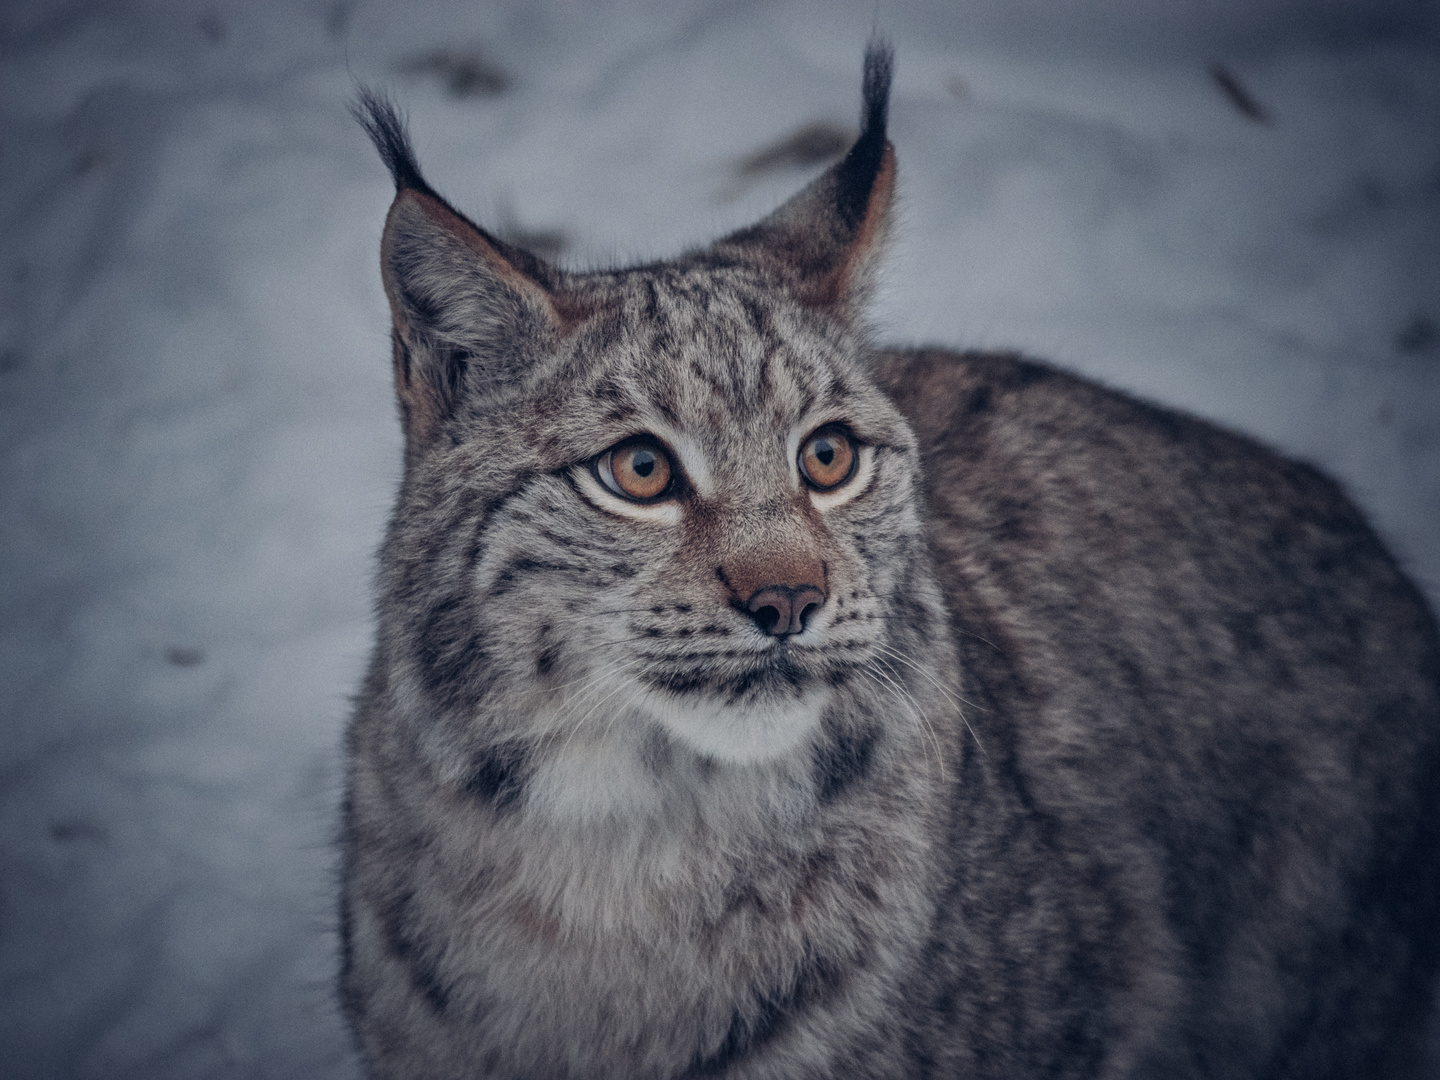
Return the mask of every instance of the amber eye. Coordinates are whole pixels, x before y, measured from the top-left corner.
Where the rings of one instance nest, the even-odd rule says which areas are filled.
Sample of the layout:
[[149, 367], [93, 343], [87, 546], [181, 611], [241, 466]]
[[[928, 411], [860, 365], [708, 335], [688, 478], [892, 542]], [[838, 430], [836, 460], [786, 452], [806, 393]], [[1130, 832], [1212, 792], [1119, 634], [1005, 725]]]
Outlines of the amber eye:
[[653, 436], [641, 435], [626, 440], [600, 455], [595, 462], [596, 473], [611, 491], [629, 500], [643, 502], [653, 501], [667, 494], [671, 487], [672, 467], [667, 453]]
[[814, 488], [823, 491], [837, 487], [852, 477], [857, 457], [854, 441], [843, 429], [828, 425], [811, 434], [800, 447], [798, 463], [801, 474]]

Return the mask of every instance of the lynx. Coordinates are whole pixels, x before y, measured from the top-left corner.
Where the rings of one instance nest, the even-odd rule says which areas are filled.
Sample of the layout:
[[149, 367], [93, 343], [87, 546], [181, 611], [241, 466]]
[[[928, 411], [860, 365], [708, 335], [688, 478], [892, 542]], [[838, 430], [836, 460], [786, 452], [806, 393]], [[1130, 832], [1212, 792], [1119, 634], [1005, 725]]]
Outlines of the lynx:
[[872, 43], [864, 64], [862, 134], [841, 160], [759, 223], [671, 261], [584, 273], [561, 270], [469, 222], [424, 181], [395, 107], [367, 93], [356, 106], [397, 187], [380, 246], [406, 463], [380, 562], [377, 642], [348, 737], [340, 995], [371, 1075], [378, 1078], [726, 1078], [1393, 1077], [1418, 1069], [1440, 931], [1440, 642], [1425, 602], [1332, 481], [1243, 437], [1018, 356], [876, 347], [864, 315], [890, 219], [897, 159], [885, 135], [892, 52]]

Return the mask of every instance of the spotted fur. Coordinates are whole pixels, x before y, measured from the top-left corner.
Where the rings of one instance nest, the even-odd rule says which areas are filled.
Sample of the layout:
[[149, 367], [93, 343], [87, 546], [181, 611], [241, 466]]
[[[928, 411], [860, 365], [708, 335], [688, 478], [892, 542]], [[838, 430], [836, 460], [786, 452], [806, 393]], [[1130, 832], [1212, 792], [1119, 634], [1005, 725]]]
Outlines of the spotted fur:
[[[668, 263], [575, 275], [554, 269], [465, 220], [424, 181], [394, 108], [367, 96], [359, 110], [398, 187], [381, 248], [406, 446], [406, 472], [381, 557], [378, 641], [349, 736], [341, 995], [372, 1076], [401, 1078], [1380, 1077], [1413, 1068], [1436, 956], [1440, 652], [1433, 618], [1362, 520], [1327, 479], [1238, 437], [1015, 357], [874, 349], [865, 335], [863, 304], [884, 236], [896, 166], [884, 129], [891, 55], [867, 52], [862, 135], [847, 157], [760, 224]], [[596, 464], [608, 449], [644, 433], [665, 449], [677, 477], [663, 499], [634, 502]], [[796, 469], [802, 440], [833, 423], [855, 440], [856, 470], [832, 491], [813, 490]], [[782, 634], [761, 600], [823, 596]]]

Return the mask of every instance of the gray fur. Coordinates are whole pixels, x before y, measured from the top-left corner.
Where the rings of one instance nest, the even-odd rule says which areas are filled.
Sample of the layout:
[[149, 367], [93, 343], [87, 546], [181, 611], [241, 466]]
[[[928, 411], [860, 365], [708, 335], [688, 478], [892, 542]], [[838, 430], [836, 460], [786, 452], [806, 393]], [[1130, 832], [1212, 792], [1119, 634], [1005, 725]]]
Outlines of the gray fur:
[[[889, 54], [871, 49], [858, 149], [763, 223], [675, 261], [627, 270], [567, 275], [503, 244], [453, 211], [423, 182], [395, 113], [371, 98], [367, 121], [398, 183], [381, 261], [396, 327], [396, 379], [407, 435], [406, 474], [381, 558], [378, 642], [351, 730], [344, 842], [342, 999], [374, 1078], [1386, 1077], [1412, 1074], [1436, 960], [1440, 651], [1433, 617], [1358, 514], [1326, 478], [1240, 437], [1016, 357], [874, 349], [863, 332], [863, 296], [884, 235], [895, 160], [883, 133]], [[657, 508], [610, 503], [587, 463], [635, 433], [659, 434], [682, 467], [683, 483]], [[848, 502], [827, 502], [796, 483], [793, 432], [842, 421], [866, 450]], [[768, 638], [742, 609], [749, 586], [822, 567], [827, 598], [815, 623], [791, 641]]]

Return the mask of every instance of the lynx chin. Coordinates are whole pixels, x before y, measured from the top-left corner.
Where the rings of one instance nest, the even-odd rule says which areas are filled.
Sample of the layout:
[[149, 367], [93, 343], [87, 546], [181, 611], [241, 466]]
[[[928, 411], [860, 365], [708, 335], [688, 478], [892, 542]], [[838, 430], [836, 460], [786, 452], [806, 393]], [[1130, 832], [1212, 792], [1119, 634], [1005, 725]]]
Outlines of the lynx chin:
[[469, 221], [424, 180], [396, 108], [364, 92], [355, 109], [396, 183], [381, 242], [381, 272], [393, 319], [393, 373], [405, 439], [404, 476], [380, 557], [377, 642], [350, 730], [343, 842], [341, 998], [372, 1078], [647, 1080], [686, 1078], [1382, 1078], [1416, 1075], [1440, 940], [1440, 642], [1428, 607], [1333, 481], [1242, 436], [1015, 355], [877, 346], [866, 333], [865, 305], [885, 244], [898, 168], [885, 132], [893, 57], [875, 42], [865, 53], [860, 137], [841, 160], [759, 223], [664, 263], [580, 272], [559, 269]]

